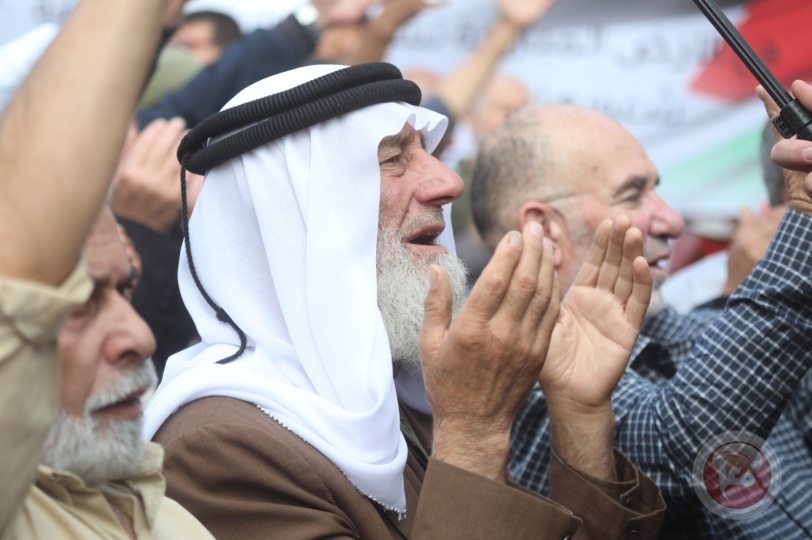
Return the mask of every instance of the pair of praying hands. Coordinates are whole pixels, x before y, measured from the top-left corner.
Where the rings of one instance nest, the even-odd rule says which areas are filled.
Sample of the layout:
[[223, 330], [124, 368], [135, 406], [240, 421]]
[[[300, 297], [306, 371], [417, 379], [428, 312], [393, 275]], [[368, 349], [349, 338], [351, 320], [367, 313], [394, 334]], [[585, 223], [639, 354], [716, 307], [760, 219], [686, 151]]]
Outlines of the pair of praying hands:
[[512, 420], [538, 380], [547, 400], [557, 453], [574, 467], [599, 478], [611, 479], [614, 472], [611, 447], [614, 418], [611, 408], [611, 394], [623, 372], [640, 331], [651, 294], [650, 268], [642, 255], [642, 233], [624, 216], [602, 222], [584, 263], [562, 302], [554, 268], [553, 249], [538, 223], [529, 223], [521, 234], [514, 230], [503, 239], [455, 320], [451, 320], [451, 289], [445, 272], [432, 266], [431, 287], [426, 299], [424, 324], [420, 339], [426, 392], [434, 414], [434, 458], [503, 482]]

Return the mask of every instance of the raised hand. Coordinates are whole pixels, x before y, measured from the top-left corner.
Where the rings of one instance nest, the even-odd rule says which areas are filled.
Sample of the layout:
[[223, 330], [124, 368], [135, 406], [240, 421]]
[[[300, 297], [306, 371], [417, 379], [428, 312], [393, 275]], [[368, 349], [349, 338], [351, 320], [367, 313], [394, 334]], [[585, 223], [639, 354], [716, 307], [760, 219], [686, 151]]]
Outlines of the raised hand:
[[559, 290], [554, 277], [554, 259], [550, 245], [543, 240], [541, 225], [530, 222], [522, 235], [514, 230], [502, 240], [455, 320], [451, 322], [451, 291], [447, 276], [438, 266], [432, 266], [432, 286], [426, 299], [424, 323], [420, 338], [420, 345], [427, 396], [434, 414], [434, 434], [433, 457], [493, 479], [504, 481], [510, 430], [515, 413], [527, 397], [541, 370], [559, 308]]
[[170, 230], [177, 220], [180, 212], [180, 166], [176, 157], [177, 146], [185, 133], [185, 125], [181, 119], [165, 120], [160, 119], [152, 122], [140, 133], [124, 152], [114, 181], [112, 205], [115, 213], [120, 216], [141, 223], [158, 232], [164, 233]]
[[620, 216], [613, 221], [606, 220], [598, 226], [593, 243], [582, 266], [562, 303], [560, 316], [553, 332], [550, 348], [539, 381], [545, 394], [556, 452], [572, 466], [596, 478], [612, 480], [615, 476], [612, 436], [614, 427], [614, 416], [611, 406], [611, 395], [626, 366], [642, 325], [651, 295], [652, 280], [647, 261], [642, 256], [642, 234], [637, 228], [630, 228], [629, 217]]
[[652, 279], [648, 265], [642, 254], [642, 233], [631, 225], [628, 216], [618, 216], [614, 221], [606, 220], [599, 225], [587, 256], [561, 305], [561, 312], [553, 333], [547, 360], [541, 373], [540, 382], [547, 400], [563, 400], [587, 409], [603, 407], [609, 404], [612, 392], [625, 368], [640, 331], [651, 295]]
[[[799, 140], [795, 138], [789, 139], [783, 139], [780, 134], [776, 132], [778, 141], [772, 150], [771, 155], [774, 162], [785, 169], [784, 177], [788, 195], [788, 206], [793, 209], [812, 214], [812, 141]], [[792, 85], [792, 91], [795, 96], [808, 110], [812, 110], [812, 86], [802, 81], [795, 81]], [[764, 104], [771, 122], [779, 113], [781, 109], [760, 85], [755, 91]]]
[[557, 0], [499, 0], [498, 5], [501, 15], [518, 27], [523, 29], [533, 25], [544, 15], [545, 15]]

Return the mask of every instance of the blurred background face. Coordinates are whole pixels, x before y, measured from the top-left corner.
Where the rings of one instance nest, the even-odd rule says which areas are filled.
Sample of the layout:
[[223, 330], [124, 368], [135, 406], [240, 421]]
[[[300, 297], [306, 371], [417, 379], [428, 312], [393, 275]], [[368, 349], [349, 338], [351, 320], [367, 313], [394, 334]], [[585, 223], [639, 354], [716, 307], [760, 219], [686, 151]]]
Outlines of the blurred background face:
[[206, 65], [212, 64], [220, 58], [225, 47], [240, 37], [240, 30], [235, 21], [224, 14], [214, 12], [204, 11], [189, 14], [169, 39], [169, 45], [184, 48]]
[[76, 310], [64, 324], [58, 336], [58, 347], [62, 368], [59, 411], [48, 437], [43, 463], [52, 467], [73, 472], [90, 484], [126, 476], [137, 466], [141, 456], [142, 395], [156, 384], [155, 370], [148, 358], [155, 346], [153, 336], [144, 322], [131, 307], [129, 300], [135, 274], [121, 242], [112, 213], [106, 209], [99, 218], [85, 246], [89, 272], [95, 284], [93, 293], [86, 303]]

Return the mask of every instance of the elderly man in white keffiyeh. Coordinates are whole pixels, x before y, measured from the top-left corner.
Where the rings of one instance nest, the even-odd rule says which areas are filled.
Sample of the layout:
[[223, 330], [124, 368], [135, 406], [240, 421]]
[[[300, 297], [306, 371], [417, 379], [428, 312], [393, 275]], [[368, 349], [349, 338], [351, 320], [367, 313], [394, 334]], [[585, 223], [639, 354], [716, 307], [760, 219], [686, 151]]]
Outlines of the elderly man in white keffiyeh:
[[[219, 113], [191, 132], [178, 152], [185, 169], [208, 174], [187, 229], [186, 250], [179, 277], [184, 298], [203, 341], [169, 359], [163, 381], [147, 410], [147, 434], [165, 445], [168, 493], [198, 517], [217, 538], [513, 538], [614, 537], [634, 529], [644, 538], [656, 538], [664, 507], [656, 487], [612, 447], [613, 416], [609, 399], [636, 339], [650, 295], [651, 278], [641, 252], [641, 234], [622, 217], [599, 227], [590, 256], [566, 299], [560, 303], [551, 247], [543, 241], [540, 226], [508, 233], [466, 300], [464, 296], [465, 269], [455, 256], [448, 218], [449, 205], [464, 189], [458, 176], [430, 155], [446, 128], [446, 118], [418, 107], [420, 91], [386, 63], [352, 67], [312, 66], [274, 76], [246, 88]], [[546, 390], [555, 432], [552, 501], [518, 488], [505, 470], [512, 417], [538, 380]]]

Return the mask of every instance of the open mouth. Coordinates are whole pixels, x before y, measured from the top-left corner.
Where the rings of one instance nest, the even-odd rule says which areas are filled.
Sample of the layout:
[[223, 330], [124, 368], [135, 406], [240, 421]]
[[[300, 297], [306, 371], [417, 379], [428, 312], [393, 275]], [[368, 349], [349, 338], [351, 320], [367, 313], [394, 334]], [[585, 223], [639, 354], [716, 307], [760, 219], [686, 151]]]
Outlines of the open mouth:
[[654, 258], [649, 261], [649, 267], [653, 269], [658, 269], [664, 271], [664, 272], [668, 270], [668, 262], [670, 258], [671, 254], [667, 253]]
[[421, 251], [444, 252], [446, 251], [444, 247], [438, 244], [438, 238], [444, 229], [443, 223], [434, 223], [421, 228], [405, 240], [405, 243], [409, 248]]
[[439, 234], [430, 233], [428, 234], [423, 234], [419, 236], [412, 238], [406, 241], [408, 243], [426, 246], [432, 245], [436, 245]]
[[94, 413], [121, 419], [134, 419], [141, 415], [142, 409], [141, 397], [145, 394], [147, 388], [141, 388], [124, 396], [123, 398], [104, 406], [95, 409]]

